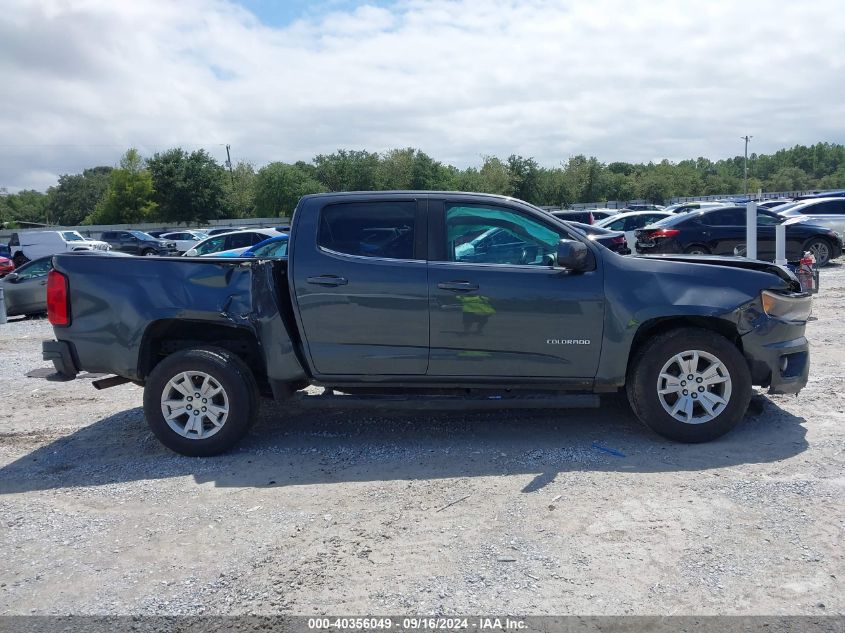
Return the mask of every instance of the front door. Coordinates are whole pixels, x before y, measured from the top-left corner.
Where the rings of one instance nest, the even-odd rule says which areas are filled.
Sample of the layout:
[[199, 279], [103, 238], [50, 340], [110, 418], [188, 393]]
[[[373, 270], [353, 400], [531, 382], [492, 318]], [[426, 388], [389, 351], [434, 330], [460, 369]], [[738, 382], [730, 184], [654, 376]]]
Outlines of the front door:
[[295, 294], [306, 345], [316, 372], [321, 375], [425, 375], [428, 361], [429, 325], [424, 201], [401, 199], [329, 204], [316, 213], [305, 214], [296, 229], [292, 263]]
[[429, 284], [431, 319], [431, 348], [428, 374], [439, 376], [594, 378], [601, 350], [604, 310], [602, 269], [576, 274], [554, 266], [553, 259], [560, 239], [570, 237], [563, 228], [529, 210], [505, 206], [469, 204], [431, 201]]
[[12, 282], [5, 282], [4, 287], [9, 311], [15, 314], [25, 314], [46, 311], [46, 292], [47, 276], [52, 266], [52, 258], [46, 257], [26, 264], [17, 270], [17, 278]]

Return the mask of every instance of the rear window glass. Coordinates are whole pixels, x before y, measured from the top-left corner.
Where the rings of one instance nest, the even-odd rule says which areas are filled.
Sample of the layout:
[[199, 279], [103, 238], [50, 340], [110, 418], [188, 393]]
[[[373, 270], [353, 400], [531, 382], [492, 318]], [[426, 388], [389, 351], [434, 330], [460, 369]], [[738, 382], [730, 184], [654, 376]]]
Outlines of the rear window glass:
[[339, 253], [360, 256], [399, 259], [413, 259], [414, 229], [416, 210], [416, 201], [400, 202], [384, 202], [350, 203], [331, 205], [324, 208], [321, 213], [318, 234], [318, 246]]

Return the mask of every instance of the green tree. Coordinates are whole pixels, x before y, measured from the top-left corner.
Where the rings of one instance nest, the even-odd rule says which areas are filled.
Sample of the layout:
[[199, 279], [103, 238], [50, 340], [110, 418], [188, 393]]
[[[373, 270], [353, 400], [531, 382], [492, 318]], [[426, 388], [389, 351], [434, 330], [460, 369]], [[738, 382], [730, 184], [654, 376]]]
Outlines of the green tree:
[[97, 205], [103, 198], [108, 188], [110, 174], [113, 168], [106, 166], [100, 166], [84, 170], [82, 174], [64, 175], [60, 176], [57, 186], [49, 188], [47, 193], [48, 199], [46, 211], [51, 221], [59, 225], [70, 226], [80, 224], [89, 215], [93, 212]]
[[318, 155], [314, 160], [317, 180], [329, 191], [371, 191], [376, 189], [376, 174], [380, 160], [378, 154], [365, 151], [347, 150], [342, 149], [330, 155]]
[[816, 186], [821, 189], [845, 189], [845, 165], [833, 173], [830, 174], [819, 179]]
[[258, 217], [289, 216], [302, 196], [325, 191], [325, 187], [301, 167], [280, 162], [274, 162], [260, 169], [257, 174], [255, 181], [255, 206]]
[[507, 161], [507, 168], [512, 189], [512, 195], [517, 198], [536, 204], [540, 202], [541, 195], [540, 186], [540, 175], [541, 171], [537, 162], [532, 158], [526, 158], [516, 155], [510, 155]]
[[119, 168], [110, 171], [108, 187], [104, 197], [97, 205], [94, 211], [85, 221], [89, 224], [113, 224], [146, 222], [152, 219], [157, 207], [154, 197], [155, 193], [151, 175], [144, 167], [144, 162], [136, 149], [130, 148], [121, 159]]
[[194, 151], [189, 154], [180, 148], [174, 148], [162, 153], [156, 153], [147, 163], [153, 182], [159, 217], [164, 221], [180, 223], [203, 223], [222, 216], [226, 208], [226, 198], [223, 184], [224, 170], [205, 150]]
[[240, 162], [233, 167], [231, 174], [227, 172], [223, 177], [223, 183], [225, 194], [225, 215], [230, 218], [251, 217], [257, 217], [255, 211], [255, 188], [256, 174], [253, 165], [244, 162]]
[[512, 195], [513, 189], [511, 181], [510, 173], [506, 164], [502, 162], [499, 158], [485, 155], [483, 164], [479, 172], [480, 179], [478, 192], [506, 195]]
[[785, 167], [778, 170], [767, 183], [769, 190], [780, 191], [788, 191], [809, 189], [811, 182], [809, 176], [803, 169], [796, 167]]
[[0, 194], [0, 222], [15, 224], [21, 222], [49, 223], [46, 210], [48, 199], [44, 193], [34, 190], [22, 190], [15, 194], [8, 194], [4, 189]]

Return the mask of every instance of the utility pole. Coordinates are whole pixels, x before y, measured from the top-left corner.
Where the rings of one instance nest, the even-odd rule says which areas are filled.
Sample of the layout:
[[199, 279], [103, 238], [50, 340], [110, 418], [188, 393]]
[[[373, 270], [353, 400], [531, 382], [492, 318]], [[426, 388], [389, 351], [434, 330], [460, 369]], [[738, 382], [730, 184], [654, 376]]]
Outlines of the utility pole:
[[226, 143], [227, 159], [227, 166], [230, 172], [230, 176], [232, 184], [233, 190], [235, 185], [234, 180], [232, 164], [230, 154], [230, 145]]
[[746, 136], [741, 137], [745, 141], [744, 164], [744, 193], [747, 198], [748, 192], [748, 172], [747, 168], [748, 158], [748, 144], [750, 140], [753, 136], [746, 135]]

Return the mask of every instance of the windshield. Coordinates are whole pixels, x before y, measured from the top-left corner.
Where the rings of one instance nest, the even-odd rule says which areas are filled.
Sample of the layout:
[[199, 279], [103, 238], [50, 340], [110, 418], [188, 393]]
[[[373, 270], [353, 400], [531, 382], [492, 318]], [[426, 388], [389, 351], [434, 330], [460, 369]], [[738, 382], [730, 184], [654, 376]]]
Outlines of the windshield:
[[83, 237], [78, 233], [74, 231], [66, 231], [61, 233], [65, 241], [85, 241]]
[[148, 234], [144, 232], [140, 231], [129, 231], [130, 234], [137, 238], [141, 240], [155, 240], [155, 238]]
[[674, 214], [658, 220], [647, 225], [649, 226], [669, 226], [689, 220], [694, 214], [701, 215], [700, 211], [696, 210], [685, 213]]
[[777, 213], [781, 213], [788, 210], [792, 209], [800, 204], [799, 202], [786, 202], [788, 203], [781, 204], [770, 208], [771, 211]]

